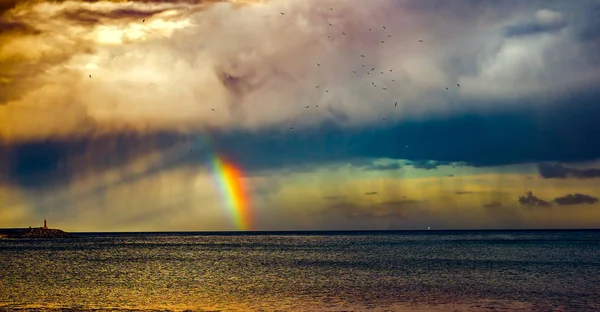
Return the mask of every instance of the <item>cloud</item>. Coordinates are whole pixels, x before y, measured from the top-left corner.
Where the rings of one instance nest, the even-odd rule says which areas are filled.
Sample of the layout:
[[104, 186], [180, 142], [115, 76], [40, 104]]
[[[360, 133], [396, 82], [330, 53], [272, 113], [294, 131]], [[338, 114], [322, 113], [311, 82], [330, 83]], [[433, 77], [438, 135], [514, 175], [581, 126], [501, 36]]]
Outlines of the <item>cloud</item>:
[[364, 168], [364, 170], [369, 171], [384, 171], [397, 170], [402, 168], [402, 166], [398, 163], [389, 163], [387, 164], [373, 164], [368, 166]]
[[521, 205], [530, 206], [534, 206], [547, 207], [551, 205], [550, 203], [541, 199], [537, 197], [530, 191], [524, 196], [520, 196], [519, 198], [519, 202]]
[[[10, 141], [73, 137], [86, 137], [133, 131], [139, 133], [167, 132], [186, 133], [236, 129], [252, 131], [293, 126], [298, 132], [330, 122], [345, 128], [376, 126], [385, 118], [388, 124], [423, 116], [446, 116], [474, 110], [493, 111], [523, 103], [523, 99], [550, 99], [591, 87], [600, 75], [591, 53], [595, 39], [576, 37], [589, 25], [578, 21], [592, 2], [584, 1], [571, 5], [550, 1], [543, 5], [561, 4], [561, 17], [565, 22], [567, 31], [525, 41], [503, 37], [502, 27], [526, 15], [532, 16], [539, 25], [557, 25], [558, 16], [536, 2], [514, 6], [487, 0], [474, 7], [468, 1], [434, 8], [411, 1], [402, 2], [349, 0], [333, 2], [291, 0], [283, 2], [248, 1], [238, 4], [215, 1], [89, 2], [78, 1], [26, 2], [14, 8], [12, 3], [3, 7], [2, 22], [16, 30], [2, 36], [0, 91], [0, 138]], [[542, 101], [527, 101], [528, 105], [538, 107]]]
[[505, 34], [508, 37], [513, 37], [534, 35], [549, 32], [553, 32], [558, 31], [567, 26], [566, 22], [563, 16], [560, 12], [546, 9], [542, 9], [537, 11], [531, 20], [506, 27]]
[[542, 164], [538, 164], [538, 169], [540, 176], [546, 179], [564, 179], [572, 177], [579, 179], [591, 179], [600, 177], [600, 169], [594, 168], [585, 169], [569, 168], [564, 166], [560, 164], [548, 164], [544, 163]]
[[416, 169], [420, 169], [429, 170], [437, 169], [440, 166], [448, 166], [452, 165], [454, 167], [458, 166], [462, 166], [462, 164], [455, 164], [451, 162], [445, 161], [422, 160], [421, 160], [417, 160], [413, 161], [410, 161], [406, 163], [407, 165], [412, 166]]
[[472, 194], [475, 192], [469, 191], [458, 191], [454, 193], [457, 195], [463, 195]]
[[598, 198], [593, 197], [588, 195], [576, 193], [577, 194], [571, 194], [561, 197], [555, 198], [554, 201], [555, 202], [559, 205], [568, 205], [589, 204], [593, 204], [599, 201]]

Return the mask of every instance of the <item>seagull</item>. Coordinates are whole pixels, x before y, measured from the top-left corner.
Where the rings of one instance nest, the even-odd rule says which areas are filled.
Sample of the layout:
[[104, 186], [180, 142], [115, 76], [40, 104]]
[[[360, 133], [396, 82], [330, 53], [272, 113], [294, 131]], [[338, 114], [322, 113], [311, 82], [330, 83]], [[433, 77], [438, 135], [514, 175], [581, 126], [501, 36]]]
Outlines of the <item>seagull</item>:
[[374, 66], [371, 70], [372, 72], [374, 70]]
[[342, 32], [343, 35], [346, 35], [345, 32]]
[[399, 102], [395, 102], [395, 105], [393, 106], [397, 107], [398, 103]]
[[319, 88], [321, 86], [316, 86], [316, 88]]
[[89, 78], [91, 78], [91, 74], [89, 74]]
[[429, 230], [432, 228], [430, 227], [426, 228]]
[[213, 111], [215, 111], [214, 107], [212, 110]]
[[281, 15], [285, 15], [282, 11], [281, 14]]
[[307, 106], [304, 108], [309, 108], [309, 106]]
[[384, 26], [382, 26], [385, 31], [386, 27]]
[[325, 92], [328, 92], [328, 90], [325, 90]]
[[145, 20], [145, 19], [143, 19], [142, 21], [144, 24]]
[[382, 72], [380, 72], [380, 74], [385, 74]]
[[333, 26], [330, 22], [329, 25], [329, 26]]
[[356, 71], [353, 71], [351, 72], [356, 73]]
[[421, 40], [419, 40], [420, 43], [421, 41], [421, 43], [425, 41]]
[[318, 63], [315, 64], [320, 67], [321, 65]]
[[[365, 56], [366, 55], [362, 55], [360, 56], [364, 58]], [[364, 66], [364, 65], [363, 64], [363, 66]]]
[[460, 84], [457, 84], [458, 87], [460, 87]]
[[381, 42], [382, 43], [384, 43], [383, 39]]
[[390, 36], [392, 35], [388, 35], [388, 38], [392, 37]]
[[448, 87], [446, 87], [446, 90], [448, 90]]
[[393, 70], [394, 69], [390, 69], [389, 72], [392, 72]]
[[387, 90], [387, 88], [382, 88], [383, 90]]

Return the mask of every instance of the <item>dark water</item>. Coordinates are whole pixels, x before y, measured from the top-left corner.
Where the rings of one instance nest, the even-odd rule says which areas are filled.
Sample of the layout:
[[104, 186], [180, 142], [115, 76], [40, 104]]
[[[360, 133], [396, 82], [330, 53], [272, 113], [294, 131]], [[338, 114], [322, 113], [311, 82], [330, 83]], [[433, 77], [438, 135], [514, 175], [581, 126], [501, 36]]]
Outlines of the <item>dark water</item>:
[[600, 231], [467, 231], [447, 232], [428, 231], [422, 232], [354, 233], [313, 233], [290, 235], [271, 233], [260, 235], [211, 235], [194, 233], [82, 234], [76, 239], [52, 240], [24, 240], [0, 239], [0, 309], [80, 309], [233, 310], [330, 310], [401, 310], [405, 307], [420, 307], [425, 310], [441, 304], [453, 304], [457, 309], [493, 310], [552, 311], [600, 311]]

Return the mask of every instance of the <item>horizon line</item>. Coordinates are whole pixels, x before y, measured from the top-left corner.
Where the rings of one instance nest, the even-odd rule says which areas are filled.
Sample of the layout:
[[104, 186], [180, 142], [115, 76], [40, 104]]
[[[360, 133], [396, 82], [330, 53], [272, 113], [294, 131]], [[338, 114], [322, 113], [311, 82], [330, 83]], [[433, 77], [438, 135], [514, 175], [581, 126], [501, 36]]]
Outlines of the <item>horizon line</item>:
[[[197, 230], [189, 231], [80, 231], [76, 232], [64, 231], [73, 234], [188, 234], [192, 233], [197, 234], [213, 235], [226, 234], [249, 235], [272, 234], [289, 234], [332, 233], [381, 233], [404, 232], [492, 232], [508, 231], [515, 232], [538, 231], [540, 232], [547, 231], [600, 231], [600, 228], [535, 228], [525, 229], [521, 228], [517, 229], [506, 228], [500, 229], [460, 229], [443, 228], [439, 229], [415, 229], [373, 230], [254, 230], [250, 231], [238, 230], [208, 231]], [[29, 227], [23, 228], [0, 228], [0, 232], [8, 230], [25, 230]]]

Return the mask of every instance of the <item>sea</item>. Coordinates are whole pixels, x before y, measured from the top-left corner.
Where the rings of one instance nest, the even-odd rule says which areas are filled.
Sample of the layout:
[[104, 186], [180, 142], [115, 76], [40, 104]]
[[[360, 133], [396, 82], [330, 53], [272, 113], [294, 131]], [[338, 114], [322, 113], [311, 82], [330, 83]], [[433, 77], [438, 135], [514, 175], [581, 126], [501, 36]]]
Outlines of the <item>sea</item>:
[[536, 231], [406, 231], [358, 232], [136, 233], [74, 233], [76, 237], [67, 239], [0, 239], [0, 311], [306, 311], [600, 311], [600, 230], [540, 230]]

